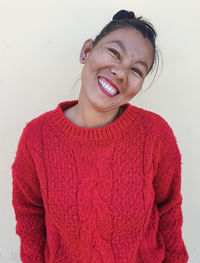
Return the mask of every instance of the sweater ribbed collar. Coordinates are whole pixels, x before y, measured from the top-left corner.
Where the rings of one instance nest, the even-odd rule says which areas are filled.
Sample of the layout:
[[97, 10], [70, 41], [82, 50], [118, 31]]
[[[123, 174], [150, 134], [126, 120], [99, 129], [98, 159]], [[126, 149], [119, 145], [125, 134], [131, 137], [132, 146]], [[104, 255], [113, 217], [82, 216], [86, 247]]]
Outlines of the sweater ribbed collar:
[[66, 101], [59, 103], [56, 109], [52, 111], [52, 121], [54, 122], [54, 126], [58, 129], [68, 137], [77, 141], [82, 144], [104, 144], [113, 139], [117, 137], [118, 138], [126, 132], [138, 118], [140, 114], [141, 109], [132, 105], [128, 103], [124, 105], [125, 109], [121, 115], [117, 119], [110, 123], [102, 127], [95, 128], [91, 128], [81, 127], [71, 122], [64, 114], [64, 110], [78, 103], [78, 100], [71, 101]]

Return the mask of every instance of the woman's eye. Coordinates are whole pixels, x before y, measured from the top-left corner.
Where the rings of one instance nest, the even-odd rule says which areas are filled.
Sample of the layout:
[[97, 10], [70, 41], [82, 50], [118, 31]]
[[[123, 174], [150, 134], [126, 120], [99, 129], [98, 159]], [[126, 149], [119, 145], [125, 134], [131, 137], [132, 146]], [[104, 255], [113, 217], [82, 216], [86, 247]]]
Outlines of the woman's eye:
[[119, 52], [114, 49], [110, 48], [108, 50], [112, 52], [118, 59], [120, 59], [120, 55]]
[[136, 68], [132, 68], [131, 70], [136, 73], [142, 77], [143, 77], [143, 76], [142, 72], [138, 69]]

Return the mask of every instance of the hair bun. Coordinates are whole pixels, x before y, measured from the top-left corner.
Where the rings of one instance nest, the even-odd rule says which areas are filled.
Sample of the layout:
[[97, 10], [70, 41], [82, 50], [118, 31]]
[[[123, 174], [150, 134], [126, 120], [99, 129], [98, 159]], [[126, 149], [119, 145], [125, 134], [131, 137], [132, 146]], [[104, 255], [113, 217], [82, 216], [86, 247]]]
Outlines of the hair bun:
[[119, 11], [113, 16], [112, 20], [116, 20], [129, 19], [134, 19], [136, 18], [134, 12], [131, 11], [121, 10]]

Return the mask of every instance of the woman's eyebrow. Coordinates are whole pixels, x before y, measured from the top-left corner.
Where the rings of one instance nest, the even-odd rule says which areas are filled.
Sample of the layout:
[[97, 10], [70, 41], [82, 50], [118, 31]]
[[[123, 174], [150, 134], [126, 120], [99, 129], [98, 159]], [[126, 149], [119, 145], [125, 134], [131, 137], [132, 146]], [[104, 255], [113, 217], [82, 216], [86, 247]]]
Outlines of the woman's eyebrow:
[[[122, 50], [126, 52], [126, 49], [122, 42], [119, 40], [114, 40], [107, 43], [113, 43], [118, 44], [118, 45]], [[136, 62], [136, 63], [140, 64], [145, 67], [147, 73], [148, 71], [148, 67], [146, 62], [140, 60]]]
[[119, 40], [114, 40], [107, 43], [113, 43], [118, 44], [119, 47], [124, 51], [126, 51], [126, 49], [122, 42]]
[[140, 64], [145, 67], [147, 74], [148, 72], [148, 67], [146, 62], [140, 60], [135, 63]]

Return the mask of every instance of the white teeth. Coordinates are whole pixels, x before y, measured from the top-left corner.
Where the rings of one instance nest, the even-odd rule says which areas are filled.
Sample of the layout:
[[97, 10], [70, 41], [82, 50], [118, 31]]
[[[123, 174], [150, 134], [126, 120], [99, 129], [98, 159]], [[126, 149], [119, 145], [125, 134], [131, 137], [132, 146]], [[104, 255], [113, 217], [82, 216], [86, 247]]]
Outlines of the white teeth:
[[99, 79], [99, 81], [103, 88], [112, 95], [114, 95], [118, 93], [118, 91], [111, 86], [109, 85], [101, 79]]

